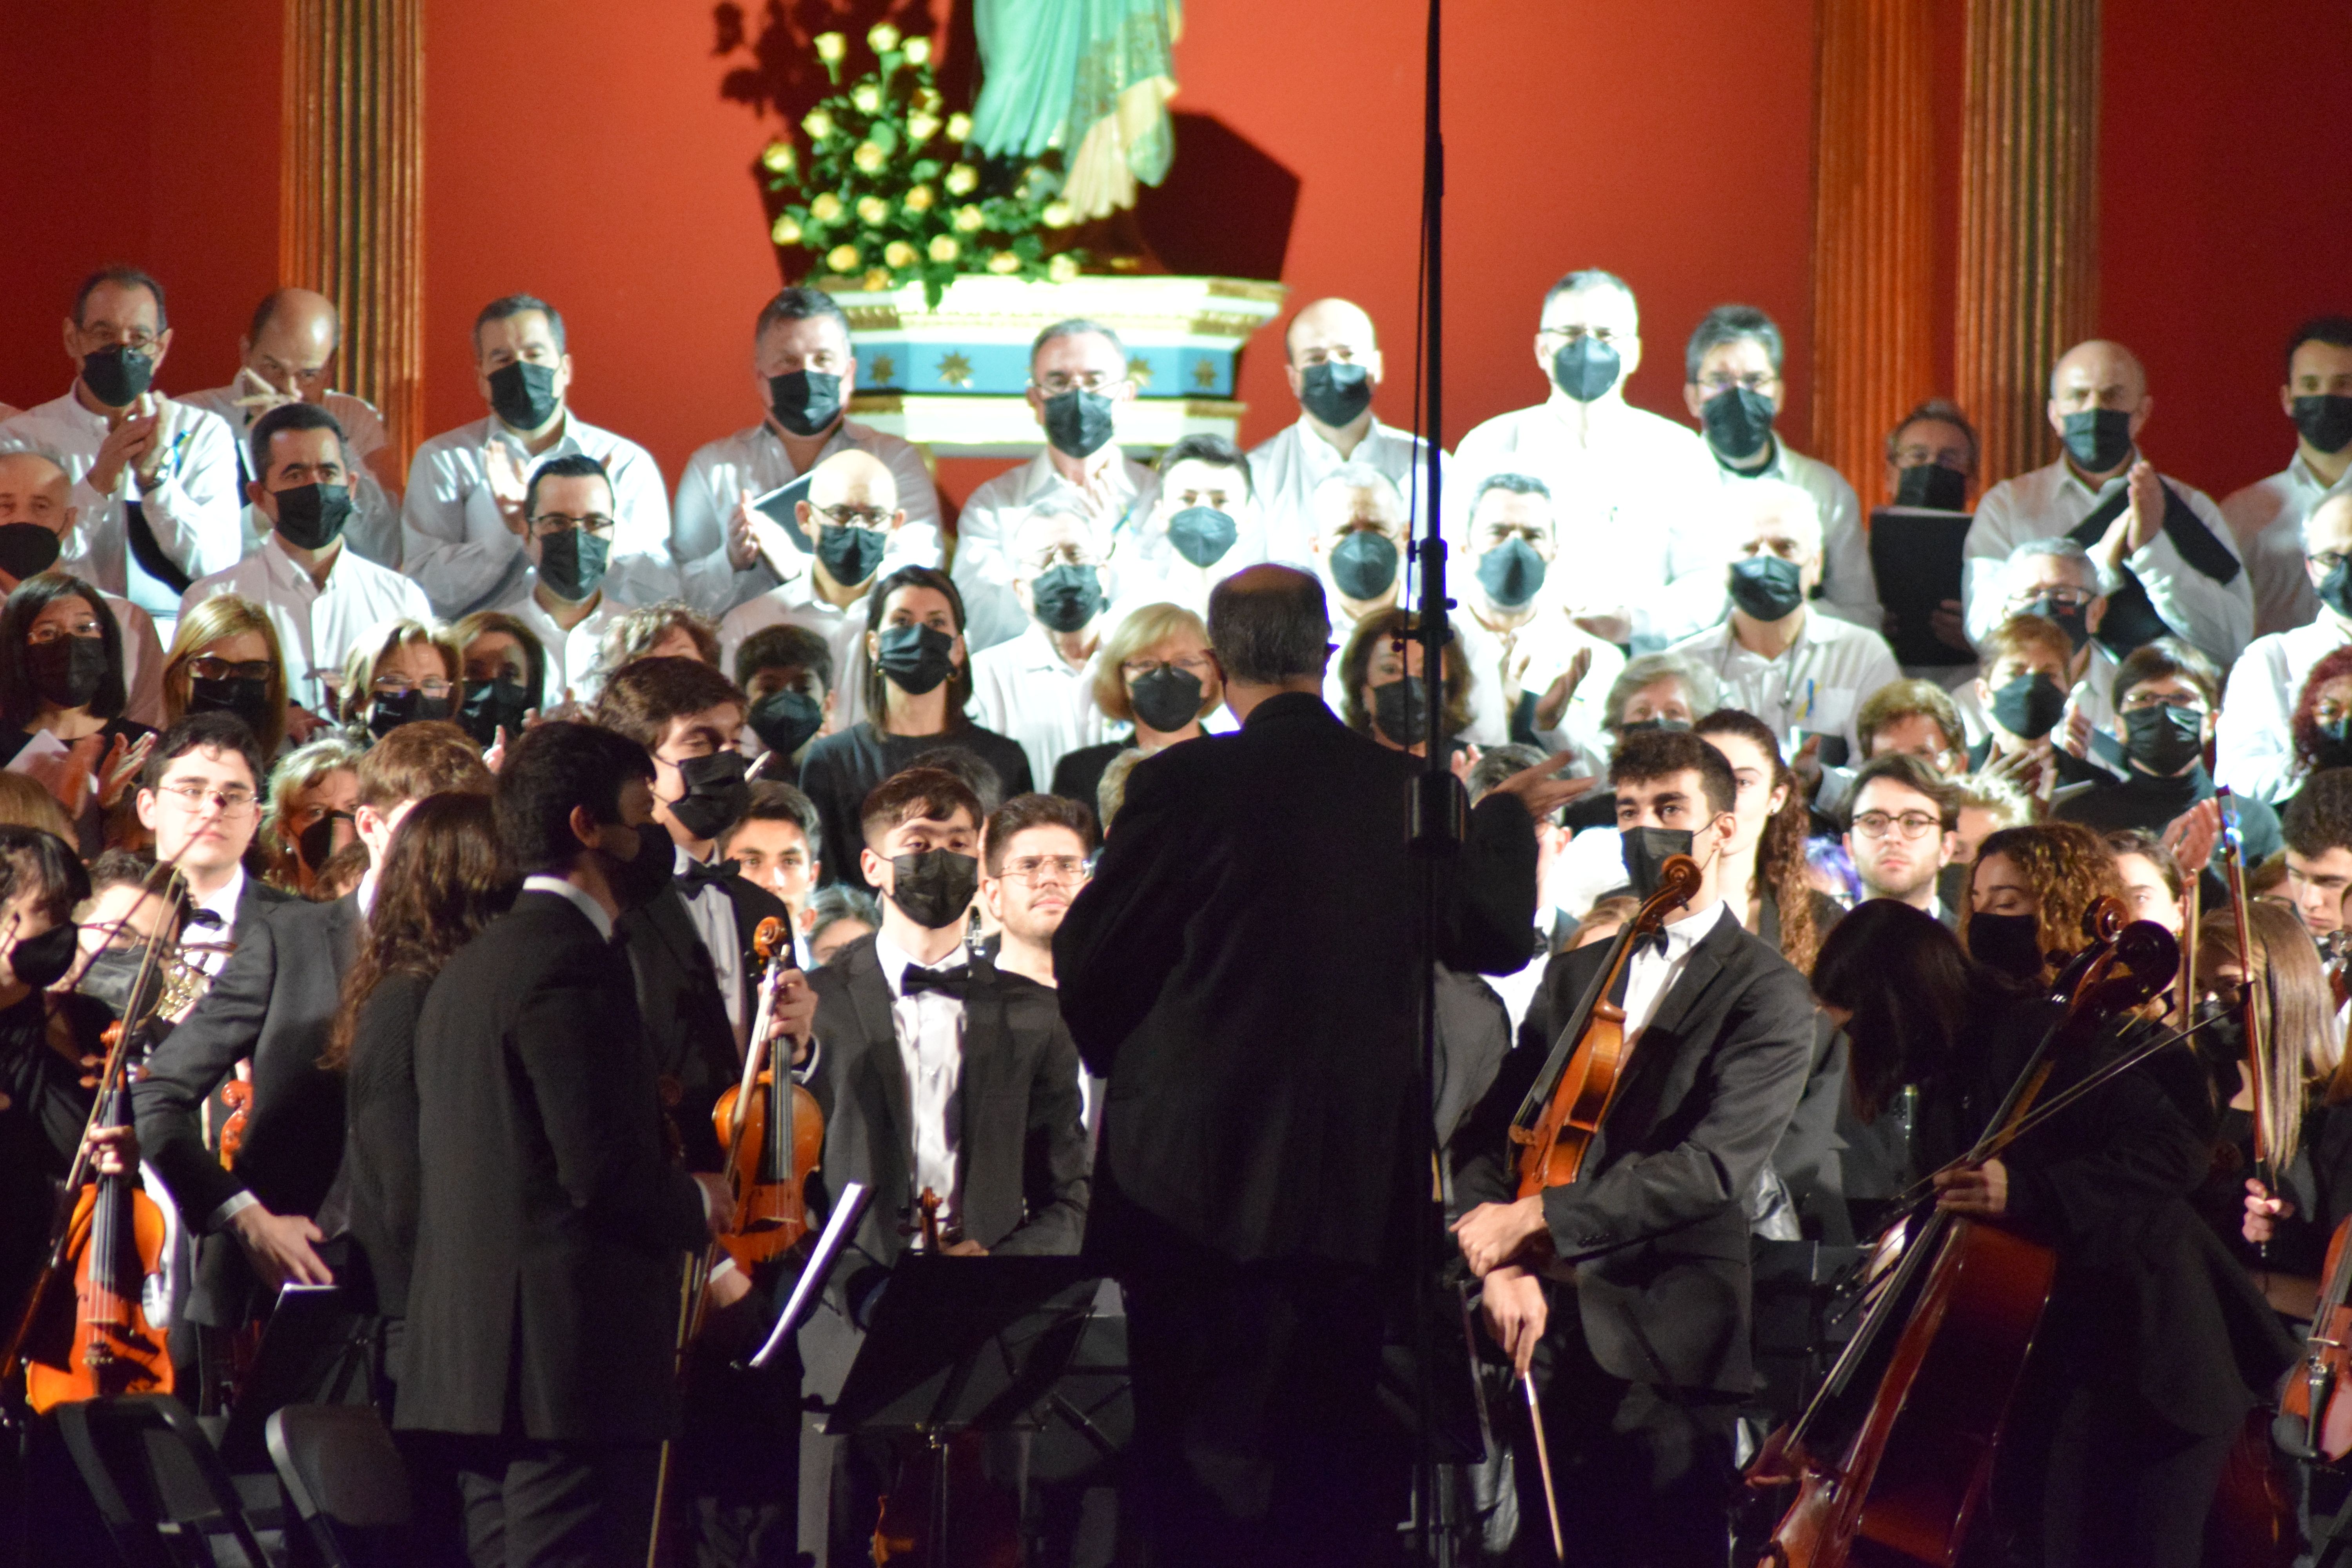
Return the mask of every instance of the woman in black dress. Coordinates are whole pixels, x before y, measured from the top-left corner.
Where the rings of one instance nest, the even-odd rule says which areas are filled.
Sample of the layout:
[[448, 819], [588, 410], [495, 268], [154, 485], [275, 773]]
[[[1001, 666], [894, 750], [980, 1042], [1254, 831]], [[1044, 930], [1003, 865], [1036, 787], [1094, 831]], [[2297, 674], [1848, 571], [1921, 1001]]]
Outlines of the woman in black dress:
[[48, 571], [24, 579], [0, 609], [0, 763], [34, 776], [48, 788], [75, 824], [80, 854], [90, 858], [106, 847], [108, 814], [117, 809], [146, 760], [152, 731], [122, 716], [127, 699], [121, 637], [118, 624], [97, 588], [63, 572]]

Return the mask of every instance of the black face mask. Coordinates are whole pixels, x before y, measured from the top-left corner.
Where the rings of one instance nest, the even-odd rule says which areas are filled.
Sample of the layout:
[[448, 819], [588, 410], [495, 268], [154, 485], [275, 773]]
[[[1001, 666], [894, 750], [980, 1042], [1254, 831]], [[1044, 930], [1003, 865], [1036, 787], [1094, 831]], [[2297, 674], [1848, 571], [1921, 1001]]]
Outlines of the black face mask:
[[74, 987], [75, 993], [100, 1001], [119, 1017], [127, 1011], [131, 991], [146, 955], [148, 944], [141, 941], [110, 947], [95, 955]]
[[548, 424], [561, 408], [553, 389], [556, 372], [552, 366], [518, 360], [500, 367], [488, 377], [491, 406], [498, 418], [517, 431], [534, 431]]
[[1400, 558], [1396, 545], [1384, 535], [1371, 530], [1359, 529], [1350, 531], [1333, 547], [1330, 555], [1330, 574], [1341, 595], [1359, 603], [1376, 600], [1386, 595], [1396, 583]]
[[746, 721], [770, 752], [789, 758], [814, 738], [824, 725], [823, 703], [796, 690], [785, 689], [769, 693], [751, 705]]
[[2342, 617], [2352, 621], [2352, 557], [2338, 560], [2330, 569], [2317, 586], [2316, 593], [2322, 602]]
[[768, 378], [770, 409], [778, 423], [796, 436], [811, 437], [831, 426], [841, 415], [840, 376], [830, 373], [798, 371]]
[[916, 924], [927, 930], [943, 930], [962, 921], [979, 887], [979, 862], [974, 857], [936, 848], [892, 858], [893, 881], [887, 897]]
[[58, 560], [60, 552], [59, 535], [37, 523], [23, 522], [0, 525], [0, 570], [17, 582], [47, 569]]
[[1381, 732], [1395, 744], [1407, 748], [1425, 742], [1428, 723], [1428, 699], [1425, 680], [1409, 676], [1389, 683], [1371, 687], [1373, 721]]
[[1036, 619], [1050, 631], [1066, 634], [1079, 632], [1099, 614], [1106, 601], [1097, 567], [1062, 563], [1044, 572], [1031, 583], [1031, 596]]
[[1968, 476], [1937, 462], [1927, 462], [1898, 470], [1895, 506], [1951, 511], [1964, 511]]
[[1718, 454], [1743, 462], [1762, 451], [1769, 439], [1776, 406], [1772, 399], [1744, 386], [1731, 386], [1714, 395], [1702, 405], [1701, 417], [1707, 441]]
[[350, 489], [346, 486], [310, 484], [274, 492], [278, 513], [276, 531], [289, 544], [307, 551], [321, 550], [339, 539], [353, 510]]
[[1190, 726], [1199, 715], [1204, 693], [1203, 685], [1196, 676], [1171, 666], [1164, 666], [1131, 682], [1129, 689], [1130, 705], [1139, 725], [1160, 734], [1174, 733]]
[[2047, 735], [2063, 715], [2067, 691], [2044, 672], [2021, 673], [1994, 691], [1991, 708], [1993, 721], [2011, 734], [2028, 741], [2037, 741]]
[[2219, 998], [2208, 998], [2197, 1006], [2198, 1029], [2192, 1039], [2198, 1053], [2208, 1061], [2217, 1063], [2242, 1063], [2246, 1058], [2243, 1008], [2225, 1005]]
[[1625, 722], [1619, 725], [1617, 731], [1620, 736], [1648, 731], [1688, 731], [1692, 727], [1690, 721], [1678, 719], [1651, 718]]
[[921, 696], [936, 689], [949, 679], [953, 669], [952, 654], [953, 637], [933, 627], [919, 624], [886, 628], [878, 634], [876, 663], [888, 679], [909, 695]]
[[1237, 526], [1234, 518], [1213, 508], [1195, 506], [1178, 510], [1170, 521], [1168, 532], [1171, 545], [1185, 560], [1202, 570], [1212, 566], [1230, 550], [1237, 538]]
[[1548, 563], [1524, 537], [1515, 534], [1486, 552], [1476, 563], [1476, 575], [1483, 590], [1496, 605], [1514, 610], [1530, 602], [1540, 590], [1547, 577]]
[[624, 911], [644, 906], [657, 897], [673, 881], [677, 863], [674, 845], [667, 830], [657, 823], [646, 823], [633, 829], [638, 840], [635, 856], [624, 861], [608, 850], [598, 850], [604, 858], [606, 880], [616, 902]]
[[2026, 606], [2027, 612], [2044, 617], [2059, 626], [2066, 633], [2073, 651], [2079, 652], [2091, 637], [2087, 625], [2088, 604], [2069, 606], [2061, 605], [2048, 595], [2038, 596]]
[[1772, 555], [1759, 555], [1734, 561], [1729, 569], [1728, 592], [1735, 605], [1759, 621], [1775, 622], [1795, 612], [1803, 603], [1801, 571], [1797, 564]]
[[1967, 947], [1970, 957], [1992, 969], [2021, 980], [2038, 980], [2043, 973], [2044, 962], [2039, 944], [2039, 923], [2036, 916], [1976, 912], [1968, 917]]
[[1664, 863], [1675, 856], [1690, 856], [1693, 852], [1694, 834], [1688, 830], [1640, 826], [1621, 829], [1621, 851], [1634, 896], [1644, 903], [1658, 891]]
[[16, 942], [9, 956], [10, 966], [18, 981], [37, 990], [45, 990], [58, 982], [70, 969], [78, 952], [78, 927], [69, 921], [52, 927], [38, 935]]
[[122, 345], [109, 345], [83, 356], [80, 380], [94, 398], [105, 405], [117, 408], [127, 406], [150, 388], [155, 363], [150, 355]]
[[2317, 451], [2332, 455], [2342, 450], [2347, 443], [2352, 443], [2352, 396], [2331, 395], [2298, 395], [2293, 399], [2293, 418], [2302, 438]]
[[1049, 444], [1066, 456], [1084, 460], [1109, 442], [1114, 432], [1113, 403], [1108, 396], [1082, 388], [1075, 388], [1045, 399], [1044, 422]]
[[819, 530], [815, 544], [815, 553], [835, 583], [844, 587], [855, 587], [867, 582], [878, 570], [889, 540], [884, 531], [861, 526], [827, 523]]
[[697, 841], [713, 840], [740, 819], [749, 804], [751, 790], [747, 776], [748, 764], [740, 752], [724, 751], [680, 762], [677, 766], [687, 793], [682, 799], [666, 803], [671, 817]]
[[1556, 349], [1551, 361], [1552, 380], [1569, 398], [1588, 404], [1602, 396], [1617, 383], [1622, 362], [1615, 348], [1587, 332]]
[[315, 876], [333, 852], [333, 831], [337, 820], [351, 821], [350, 816], [330, 813], [321, 816], [296, 837], [296, 852], [305, 868]]
[[2067, 452], [2080, 468], [2088, 473], [2106, 473], [2120, 467], [2131, 453], [2130, 412], [2101, 408], [2068, 413], [2063, 416], [2062, 439]]
[[453, 705], [449, 698], [428, 698], [423, 691], [413, 689], [404, 692], [379, 694], [373, 696], [368, 715], [368, 728], [373, 737], [381, 739], [404, 724], [419, 721], [446, 720], [452, 717]]
[[612, 542], [575, 527], [541, 538], [540, 578], [552, 595], [572, 604], [585, 601], [596, 592], [608, 568]]
[[68, 636], [40, 644], [29, 645], [25, 651], [26, 668], [35, 691], [43, 701], [62, 709], [80, 709], [94, 698], [110, 667], [102, 638]]
[[535, 705], [530, 694], [520, 683], [504, 675], [492, 679], [477, 679], [465, 681], [463, 700], [456, 721], [478, 744], [487, 748], [496, 743], [501, 728], [511, 740], [520, 735], [524, 717]]
[[1349, 425], [1370, 406], [1374, 392], [1365, 367], [1355, 363], [1328, 361], [1307, 367], [1301, 374], [1300, 402], [1308, 414], [1324, 426], [1336, 428]]
[[257, 735], [262, 733], [272, 710], [268, 681], [262, 678], [244, 677], [207, 678], [192, 676], [186, 712], [224, 711], [236, 715]]
[[2126, 736], [2124, 749], [2128, 759], [2145, 772], [2168, 776], [2179, 773], [2201, 756], [2203, 742], [2201, 711], [2160, 704], [2155, 707], [2127, 710], [2123, 715]]
[[2329, 723], [2316, 725], [2311, 764], [2313, 772], [2352, 765], [2352, 715], [2347, 715]]

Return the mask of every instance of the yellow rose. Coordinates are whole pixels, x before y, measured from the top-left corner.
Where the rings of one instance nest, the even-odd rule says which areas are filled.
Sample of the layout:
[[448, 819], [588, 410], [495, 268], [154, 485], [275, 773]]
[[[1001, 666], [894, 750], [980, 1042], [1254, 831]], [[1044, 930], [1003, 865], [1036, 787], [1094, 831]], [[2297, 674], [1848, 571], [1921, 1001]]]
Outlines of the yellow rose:
[[890, 211], [888, 203], [879, 196], [870, 195], [858, 200], [855, 210], [860, 221], [870, 226], [880, 224], [887, 218]]
[[992, 256], [987, 265], [989, 271], [1002, 275], [1007, 275], [1019, 271], [1023, 265], [1022, 259], [1016, 253], [1010, 251], [999, 251]]
[[984, 225], [986, 219], [977, 205], [966, 205], [958, 209], [953, 217], [953, 226], [958, 232], [970, 233], [978, 232]]
[[827, 266], [835, 274], [848, 275], [858, 268], [862, 259], [861, 253], [855, 245], [845, 244], [835, 247], [824, 258]]
[[909, 212], [919, 214], [929, 210], [934, 204], [934, 195], [929, 184], [917, 184], [909, 189], [903, 199], [906, 209]]
[[891, 288], [893, 280], [890, 271], [885, 268], [876, 268], [866, 271], [862, 279], [863, 288], [869, 291], [881, 291]]
[[931, 41], [928, 37], [915, 37], [906, 40], [904, 51], [905, 57], [909, 64], [919, 67], [926, 65], [930, 61]]
[[908, 123], [908, 134], [914, 144], [919, 145], [929, 141], [940, 129], [939, 121], [930, 115], [918, 111], [909, 116]]
[[959, 164], [950, 169], [944, 180], [945, 188], [950, 195], [961, 195], [968, 194], [976, 187], [978, 172], [970, 165]]
[[820, 108], [810, 112], [802, 122], [803, 127], [814, 142], [821, 142], [833, 134], [835, 127], [828, 111]]
[[881, 99], [879, 88], [871, 82], [860, 84], [853, 89], [852, 98], [854, 106], [862, 113], [872, 114], [877, 112], [880, 107]]
[[971, 133], [971, 121], [967, 113], [958, 112], [950, 116], [946, 128], [948, 136], [952, 140], [961, 142], [967, 141]]
[[919, 257], [914, 247], [903, 241], [892, 241], [885, 247], [884, 259], [891, 268], [902, 268], [912, 265]]
[[1063, 283], [1073, 281], [1080, 275], [1080, 268], [1076, 258], [1066, 252], [1053, 257], [1048, 263], [1048, 273], [1053, 281]]
[[843, 216], [843, 205], [838, 196], [834, 192], [822, 192], [810, 204], [810, 216], [817, 221], [826, 223], [836, 221]]
[[853, 163], [857, 169], [869, 174], [878, 173], [885, 165], [887, 156], [880, 146], [869, 141], [860, 144], [853, 155]]
[[787, 214], [778, 216], [772, 227], [772, 241], [778, 246], [789, 246], [798, 244], [802, 237], [802, 226], [796, 219]]
[[940, 235], [931, 239], [929, 246], [929, 256], [933, 262], [947, 263], [954, 261], [960, 254], [960, 246], [952, 237], [948, 235]]
[[940, 94], [934, 88], [925, 87], [917, 89], [911, 96], [911, 106], [919, 111], [935, 116], [940, 108], [942, 101]]
[[795, 150], [791, 142], [779, 140], [771, 142], [763, 151], [761, 157], [761, 165], [772, 173], [782, 174], [791, 172], [795, 167], [796, 158]]
[[1041, 220], [1046, 226], [1058, 228], [1068, 226], [1074, 219], [1074, 212], [1067, 202], [1056, 201], [1047, 204], [1042, 210]]
[[896, 47], [901, 40], [899, 30], [887, 21], [875, 26], [867, 34], [867, 42], [877, 54], [885, 53]]
[[829, 64], [838, 64], [845, 57], [845, 39], [843, 34], [836, 32], [829, 32], [817, 36], [813, 41], [815, 51], [820, 60]]

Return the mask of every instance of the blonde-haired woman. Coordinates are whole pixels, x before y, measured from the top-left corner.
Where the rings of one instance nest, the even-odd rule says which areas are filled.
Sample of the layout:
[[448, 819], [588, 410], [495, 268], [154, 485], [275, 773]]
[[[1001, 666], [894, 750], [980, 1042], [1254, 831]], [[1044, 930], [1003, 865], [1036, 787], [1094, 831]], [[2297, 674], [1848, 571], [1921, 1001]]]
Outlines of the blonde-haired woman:
[[[191, 711], [222, 710], [236, 713], [253, 731], [264, 758], [275, 759], [289, 742], [289, 689], [281, 647], [272, 622], [261, 607], [236, 595], [220, 595], [201, 602], [179, 619], [162, 678], [166, 724], [175, 723]], [[306, 734], [313, 725], [306, 718], [301, 726]]]
[[334, 854], [356, 839], [357, 770], [364, 751], [345, 738], [330, 735], [289, 752], [273, 769], [268, 785], [267, 813], [258, 840], [269, 861], [268, 881], [283, 889], [311, 900], [320, 897], [320, 875]]
[[1050, 793], [1096, 806], [1106, 768], [1123, 750], [1135, 749], [1148, 754], [1203, 733], [1202, 721], [1223, 700], [1222, 679], [1202, 618], [1189, 608], [1158, 602], [1131, 610], [1106, 637], [1097, 658], [1091, 696], [1104, 716], [1133, 725], [1132, 737], [1067, 752], [1056, 764]]
[[462, 674], [462, 655], [447, 633], [404, 618], [385, 624], [373, 642], [357, 645], [345, 661], [336, 715], [355, 742], [364, 744], [409, 721], [449, 719], [455, 715]]

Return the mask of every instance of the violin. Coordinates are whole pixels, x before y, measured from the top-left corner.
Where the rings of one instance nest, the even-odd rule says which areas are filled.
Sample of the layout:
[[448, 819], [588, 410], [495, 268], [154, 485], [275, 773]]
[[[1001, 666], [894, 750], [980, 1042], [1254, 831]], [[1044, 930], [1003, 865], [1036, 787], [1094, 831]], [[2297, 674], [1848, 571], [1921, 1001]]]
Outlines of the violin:
[[249, 1079], [233, 1076], [222, 1084], [219, 1091], [222, 1103], [229, 1110], [222, 1122], [217, 1138], [217, 1152], [224, 1169], [233, 1169], [245, 1140], [253, 1098], [253, 1087]]
[[2352, 1453], [2352, 1388], [2347, 1388], [2347, 1358], [2352, 1354], [2352, 1247], [2347, 1247], [2347, 1237], [2352, 1237], [2352, 1218], [2337, 1226], [2327, 1248], [2322, 1277], [2325, 1284], [2314, 1311], [2304, 1364], [2287, 1376], [2281, 1401], [2282, 1415], [2304, 1424], [2303, 1455], [2336, 1462]]
[[774, 956], [787, 938], [785, 922], [772, 916], [760, 923], [753, 934], [753, 950], [765, 967], [759, 994], [758, 1022], [747, 1053], [742, 1081], [723, 1090], [713, 1110], [713, 1126], [728, 1155], [725, 1172], [737, 1198], [733, 1226], [717, 1242], [740, 1267], [749, 1268], [779, 1256], [799, 1243], [809, 1231], [805, 1193], [821, 1158], [824, 1120], [813, 1094], [793, 1081], [788, 1062], [780, 1071], [772, 1061], [771, 1005], [782, 969]]

